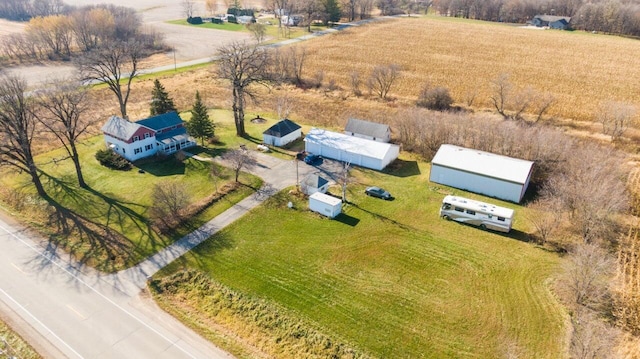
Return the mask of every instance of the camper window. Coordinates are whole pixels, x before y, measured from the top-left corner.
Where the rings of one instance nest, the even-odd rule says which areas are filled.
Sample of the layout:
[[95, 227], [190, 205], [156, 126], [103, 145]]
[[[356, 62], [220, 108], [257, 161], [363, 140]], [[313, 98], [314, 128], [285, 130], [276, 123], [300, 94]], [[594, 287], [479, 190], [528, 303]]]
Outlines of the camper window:
[[498, 220], [501, 221], [505, 221], [505, 218], [501, 217], [498, 217]]
[[467, 214], [474, 215], [476, 214], [476, 212], [472, 210], [467, 209], [466, 212]]
[[448, 203], [444, 203], [442, 207], [442, 209], [447, 210], [449, 210], [451, 207], [452, 206]]
[[459, 207], [455, 207], [454, 210], [460, 212], [464, 212], [464, 209]]

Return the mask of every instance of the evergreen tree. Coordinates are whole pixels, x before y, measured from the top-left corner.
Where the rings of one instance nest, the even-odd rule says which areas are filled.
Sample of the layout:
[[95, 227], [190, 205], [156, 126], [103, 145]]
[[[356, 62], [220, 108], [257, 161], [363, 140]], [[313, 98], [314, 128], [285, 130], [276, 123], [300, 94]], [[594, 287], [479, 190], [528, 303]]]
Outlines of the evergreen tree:
[[165, 89], [157, 78], [154, 81], [154, 87], [152, 91], [152, 97], [150, 111], [151, 116], [159, 115], [173, 111], [177, 112], [173, 100], [169, 96]]
[[190, 120], [187, 125], [189, 133], [196, 138], [200, 138], [203, 145], [204, 145], [204, 139], [213, 137], [215, 133], [214, 132], [215, 127], [213, 123], [210, 119], [206, 108], [202, 102], [198, 90], [196, 93], [196, 99], [194, 104], [191, 110], [192, 116]]
[[337, 0], [325, 0], [324, 3], [325, 12], [327, 21], [332, 25], [333, 25], [333, 23], [339, 22], [341, 18], [341, 11], [340, 6]]

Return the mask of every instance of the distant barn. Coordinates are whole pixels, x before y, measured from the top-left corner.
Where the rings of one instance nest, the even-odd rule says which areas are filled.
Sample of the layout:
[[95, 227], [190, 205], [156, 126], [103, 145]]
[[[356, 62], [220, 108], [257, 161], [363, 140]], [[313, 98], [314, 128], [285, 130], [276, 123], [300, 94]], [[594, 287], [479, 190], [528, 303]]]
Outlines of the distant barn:
[[380, 142], [388, 143], [391, 139], [391, 133], [389, 125], [373, 122], [352, 118], [350, 118], [346, 124], [344, 132], [346, 135], [358, 137]]
[[546, 15], [537, 15], [531, 20], [531, 24], [537, 27], [547, 27], [551, 29], [556, 29], [565, 30], [569, 28], [570, 26], [571, 17], [560, 16]]
[[442, 144], [431, 163], [430, 181], [457, 188], [517, 203], [521, 201], [528, 187], [533, 168], [533, 162], [447, 144]]

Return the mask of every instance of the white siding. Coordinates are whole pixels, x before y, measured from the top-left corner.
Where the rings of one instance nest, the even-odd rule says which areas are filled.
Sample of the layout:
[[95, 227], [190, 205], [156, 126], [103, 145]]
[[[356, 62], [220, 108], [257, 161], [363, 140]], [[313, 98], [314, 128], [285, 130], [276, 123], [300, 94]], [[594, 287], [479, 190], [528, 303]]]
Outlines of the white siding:
[[[130, 143], [127, 143], [118, 139], [105, 134], [104, 136], [106, 145], [120, 155], [130, 161], [134, 161], [146, 157], [154, 155], [157, 151], [156, 141], [154, 136]], [[152, 145], [151, 149], [145, 150], [146, 145]], [[136, 149], [140, 149], [140, 152], [136, 153]]]
[[263, 134], [263, 141], [265, 144], [280, 147], [284, 146], [287, 144], [292, 142], [301, 137], [302, 134], [300, 129], [292, 132], [282, 137], [277, 137], [267, 134]]
[[521, 194], [523, 194], [523, 185], [505, 181], [476, 174], [440, 166], [432, 163], [431, 169], [430, 180], [434, 182], [468, 191], [477, 193], [518, 203], [521, 199]]
[[340, 199], [318, 192], [316, 192], [309, 197], [309, 210], [319, 213], [328, 217], [333, 218], [341, 213], [342, 203]]

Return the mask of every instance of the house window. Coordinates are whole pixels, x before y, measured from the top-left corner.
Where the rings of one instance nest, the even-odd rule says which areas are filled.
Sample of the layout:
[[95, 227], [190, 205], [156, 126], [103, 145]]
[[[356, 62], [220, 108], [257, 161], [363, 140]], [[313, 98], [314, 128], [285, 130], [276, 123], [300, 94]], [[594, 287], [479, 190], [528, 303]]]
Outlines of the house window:
[[149, 150], [153, 149], [153, 145], [151, 144], [149, 144], [145, 146], [145, 151], [149, 151]]
[[150, 137], [150, 133], [145, 133], [144, 136], [145, 140], [146, 139]]
[[137, 154], [142, 152], [142, 148], [135, 148], [134, 150], [134, 154]]
[[139, 140], [139, 136], [134, 136], [133, 138], [133, 142], [135, 142]]

